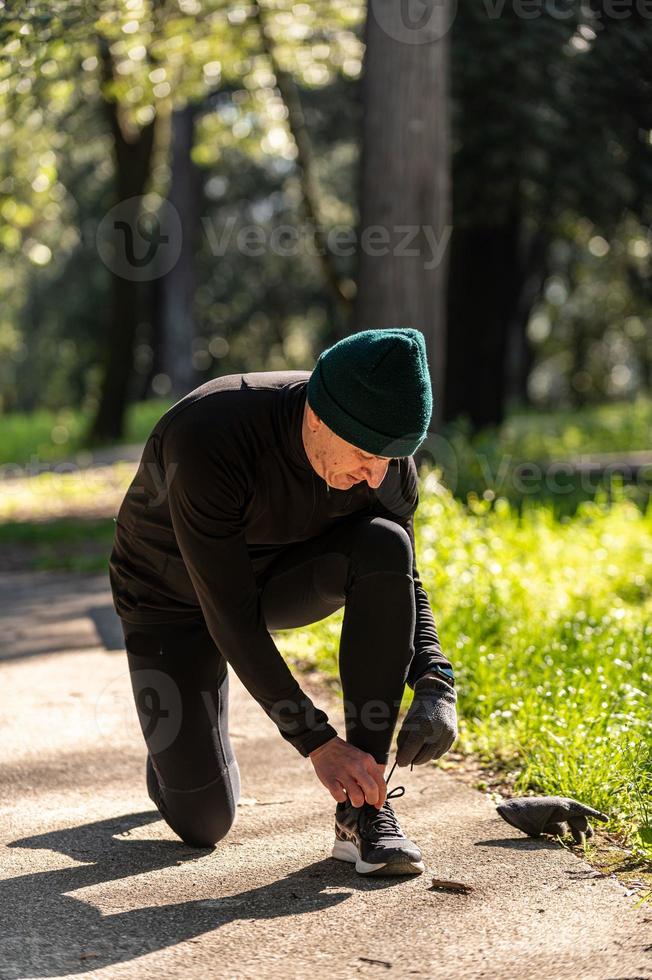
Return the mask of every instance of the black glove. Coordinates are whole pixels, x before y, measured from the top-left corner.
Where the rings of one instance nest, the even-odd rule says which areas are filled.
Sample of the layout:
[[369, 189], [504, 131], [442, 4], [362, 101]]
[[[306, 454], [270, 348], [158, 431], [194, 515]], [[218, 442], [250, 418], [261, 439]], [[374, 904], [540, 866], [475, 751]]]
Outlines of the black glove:
[[510, 800], [497, 806], [497, 811], [502, 818], [511, 825], [532, 837], [537, 837], [545, 834], [562, 837], [571, 833], [576, 843], [584, 845], [585, 837], [592, 837], [594, 832], [588, 821], [588, 817], [605, 822], [610, 818], [606, 815], [573, 799], [553, 796], [547, 797], [523, 797]]
[[396, 760], [399, 767], [413, 764], [418, 765], [443, 756], [451, 747], [457, 737], [456, 692], [446, 681], [431, 677], [423, 677], [416, 681], [413, 700], [397, 737], [397, 751]]

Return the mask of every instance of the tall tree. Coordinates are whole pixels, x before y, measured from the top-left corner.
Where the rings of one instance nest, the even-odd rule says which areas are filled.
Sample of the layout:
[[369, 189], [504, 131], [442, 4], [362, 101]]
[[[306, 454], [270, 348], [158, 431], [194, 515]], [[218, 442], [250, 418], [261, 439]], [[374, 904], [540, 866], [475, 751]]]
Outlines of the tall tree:
[[197, 376], [192, 359], [192, 342], [194, 331], [195, 256], [200, 228], [201, 176], [191, 157], [195, 134], [195, 122], [199, 106], [195, 103], [190, 103], [173, 113], [171, 122], [172, 132], [171, 136], [170, 161], [171, 177], [167, 202], [178, 214], [181, 227], [181, 239], [178, 259], [162, 279], [161, 336], [162, 373], [169, 377], [172, 395], [180, 397], [196, 386]]
[[[124, 415], [127, 403], [135, 336], [141, 310], [141, 284], [138, 280], [125, 275], [120, 263], [111, 268], [111, 294], [112, 300], [111, 327], [105, 338], [103, 364], [103, 374], [98, 407], [89, 432], [90, 440], [94, 443], [121, 438], [124, 426]], [[114, 100], [104, 98], [104, 105], [113, 138], [116, 190], [116, 201], [120, 206], [119, 220], [115, 220], [111, 235], [116, 255], [122, 248], [132, 248], [134, 231], [141, 216], [141, 204], [150, 174], [157, 116], [140, 128], [131, 126], [122, 113], [120, 104]], [[113, 81], [114, 65], [108, 45], [102, 40], [100, 44], [105, 91]]]
[[277, 56], [275, 41], [271, 34], [266, 6], [258, 0], [252, 4], [252, 14], [259, 27], [262, 47], [269, 60], [280, 96], [287, 112], [288, 126], [296, 147], [296, 157], [300, 180], [303, 209], [307, 221], [312, 227], [313, 245], [321, 266], [323, 277], [341, 311], [346, 322], [351, 316], [351, 298], [335, 266], [328, 244], [321, 215], [321, 200], [323, 193], [318, 180], [313, 143], [307, 127], [299, 88], [291, 72], [286, 70], [280, 63]]
[[448, 3], [426, 0], [420, 19], [412, 24], [405, 18], [408, 5], [389, 0], [369, 0], [366, 25], [366, 47], [363, 71], [363, 119], [360, 196], [359, 259], [358, 290], [354, 321], [356, 330], [401, 325], [421, 329], [426, 336], [435, 395], [434, 428], [441, 418], [445, 354], [445, 301], [447, 266], [447, 243], [450, 232], [450, 187], [448, 97]]

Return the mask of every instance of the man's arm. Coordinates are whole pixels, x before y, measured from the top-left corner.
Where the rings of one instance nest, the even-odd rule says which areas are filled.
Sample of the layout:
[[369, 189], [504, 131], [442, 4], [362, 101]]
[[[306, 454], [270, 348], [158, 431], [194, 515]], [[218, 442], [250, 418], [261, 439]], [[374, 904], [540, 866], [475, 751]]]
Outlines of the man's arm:
[[301, 689], [274, 643], [266, 627], [241, 519], [246, 481], [235, 460], [222, 458], [219, 449], [207, 444], [180, 419], [164, 433], [161, 452], [164, 469], [169, 478], [168, 495], [170, 514], [177, 542], [211, 635], [220, 651], [250, 693], [277, 725], [282, 736], [304, 756], [337, 735], [325, 715]]
[[452, 666], [442, 651], [437, 629], [429, 598], [419, 575], [414, 533], [414, 514], [419, 502], [417, 472], [413, 457], [399, 461], [393, 461], [381, 486], [376, 492], [378, 500], [373, 512], [398, 522], [407, 531], [412, 546], [413, 556], [412, 574], [414, 585], [416, 612], [416, 621], [414, 637], [414, 655], [409, 668], [407, 682], [412, 689], [417, 679], [432, 670], [443, 670], [453, 680]]
[[413, 517], [410, 517], [404, 525], [412, 543], [414, 559], [412, 573], [414, 584], [416, 607], [416, 622], [414, 640], [415, 653], [409, 668], [407, 682], [412, 689], [416, 680], [433, 669], [437, 672], [443, 670], [453, 681], [453, 667], [442, 651], [437, 629], [429, 598], [420, 578], [417, 565], [413, 525]]

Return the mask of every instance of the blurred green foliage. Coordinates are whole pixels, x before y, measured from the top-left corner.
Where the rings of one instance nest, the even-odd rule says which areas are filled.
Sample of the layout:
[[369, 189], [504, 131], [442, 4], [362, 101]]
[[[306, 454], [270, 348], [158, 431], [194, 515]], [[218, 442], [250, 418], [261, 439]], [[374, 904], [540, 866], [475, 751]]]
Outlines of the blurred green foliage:
[[[578, 410], [559, 410], [547, 413], [531, 410], [512, 414], [500, 430], [498, 437], [502, 450], [522, 459], [546, 459], [590, 453], [623, 453], [647, 449], [652, 428], [652, 398], [640, 396], [633, 401], [608, 403], [588, 406]], [[476, 445], [482, 445], [479, 438]]]
[[[260, 363], [263, 347], [268, 364], [310, 365], [319, 332], [328, 334], [329, 305], [314, 258], [304, 250], [297, 258], [267, 250], [261, 258], [240, 255], [236, 239], [241, 226], [256, 223], [268, 232], [299, 221], [295, 147], [250, 8], [224, 0], [85, 4], [60, 0], [54, 3], [31, 3], [28, 17], [16, 18], [8, 8], [0, 9], [0, 291], [6, 299], [0, 312], [0, 410], [79, 407], [91, 414], [97, 403], [102, 339], [110, 329], [109, 272], [99, 261], [94, 241], [100, 221], [115, 201], [112, 143], [104, 105], [116, 101], [124, 134], [156, 120], [159, 134], [146, 205], [151, 209], [165, 196], [170, 180], [168, 141], [171, 112], [191, 101], [203, 106], [193, 158], [203, 174], [202, 241], [198, 257], [194, 359], [201, 376]], [[351, 220], [354, 101], [348, 90], [360, 71], [362, 3], [334, 1], [321, 5], [281, 4], [270, 10], [269, 25], [279, 61], [304, 88], [306, 120], [314, 131], [319, 173], [324, 179], [323, 216], [328, 223]], [[153, 356], [152, 324], [145, 317], [135, 349], [133, 398], [152, 393], [148, 372]], [[103, 56], [108, 52], [113, 68], [111, 79], [103, 78]]]
[[[482, 3], [460, 2], [451, 34], [453, 207], [449, 309], [448, 420], [468, 410], [482, 423], [503, 420], [487, 395], [506, 383], [508, 399], [548, 407], [584, 403], [648, 390], [652, 353], [650, 227], [652, 220], [652, 120], [649, 97], [652, 81], [652, 22], [643, 7], [633, 4], [616, 12], [604, 3], [568, 4], [560, 17], [546, 4], [505, 4], [493, 9]], [[464, 391], [466, 377], [478, 399]]]
[[649, 228], [630, 215], [622, 220], [608, 239], [586, 218], [572, 219], [567, 215], [563, 230], [549, 252], [549, 277], [528, 326], [529, 339], [536, 353], [536, 364], [529, 382], [535, 401], [546, 404], [582, 404], [620, 397], [625, 393], [650, 390], [652, 363], [652, 332], [650, 305], [652, 282], [650, 278], [650, 243]]
[[[124, 1], [32, 0], [19, 16], [9, 4], [0, 13], [0, 411], [81, 408], [90, 416], [97, 405], [102, 339], [111, 333], [110, 276], [98, 258], [95, 241], [99, 222], [115, 202], [115, 162], [106, 106], [115, 102], [126, 136], [156, 120], [157, 136], [146, 206], [155, 210], [170, 186], [169, 137], [172, 111], [189, 103], [200, 107], [192, 159], [201, 173], [201, 240], [196, 258], [193, 359], [199, 382], [216, 374], [252, 368], [310, 367], [317, 352], [344, 330], [341, 314], [326, 287], [308, 235], [296, 255], [266, 246], [259, 255], [243, 254], [237, 235], [250, 225], [260, 230], [266, 243], [287, 229], [306, 234], [294, 140], [251, 6], [228, 0]], [[622, 397], [649, 386], [651, 277], [648, 235], [652, 178], [649, 105], [651, 25], [644, 17], [608, 18], [588, 4], [573, 9], [570, 17], [519, 18], [509, 3], [489, 16], [487, 6], [462, 0], [451, 30], [454, 227], [501, 222], [515, 207], [524, 248], [512, 278], [524, 277], [533, 243], [542, 235], [547, 246], [534, 271], [547, 282], [528, 329], [535, 360], [530, 395], [540, 404]], [[263, 7], [278, 63], [296, 80], [315, 153], [315, 170], [320, 189], [320, 219], [327, 230], [356, 227], [363, 3], [357, 0], [311, 4], [278, 0]], [[156, 374], [155, 291], [152, 287], [135, 346], [131, 400], [165, 393]], [[336, 272], [351, 289], [355, 276], [355, 255], [335, 255]], [[106, 54], [114, 67], [110, 79], [102, 76]]]

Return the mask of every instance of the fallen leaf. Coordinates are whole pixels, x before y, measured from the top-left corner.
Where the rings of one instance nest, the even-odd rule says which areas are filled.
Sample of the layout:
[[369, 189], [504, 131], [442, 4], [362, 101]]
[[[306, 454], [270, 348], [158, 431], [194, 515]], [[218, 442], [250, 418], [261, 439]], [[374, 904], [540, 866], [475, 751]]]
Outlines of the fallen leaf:
[[278, 805], [290, 803], [295, 802], [291, 799], [284, 799], [286, 800], [268, 801], [257, 801], [258, 805], [262, 806], [271, 805]]
[[449, 891], [464, 894], [469, 894], [474, 890], [472, 886], [464, 883], [449, 880], [432, 878], [431, 888]]

